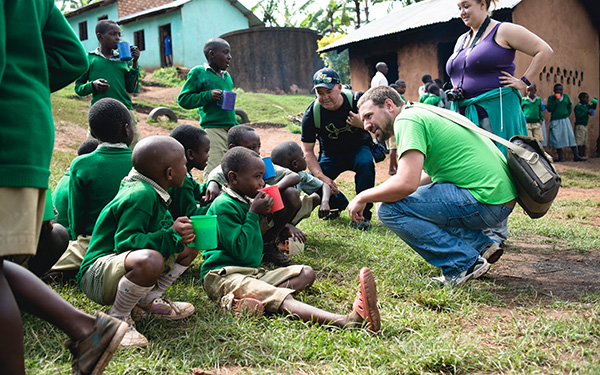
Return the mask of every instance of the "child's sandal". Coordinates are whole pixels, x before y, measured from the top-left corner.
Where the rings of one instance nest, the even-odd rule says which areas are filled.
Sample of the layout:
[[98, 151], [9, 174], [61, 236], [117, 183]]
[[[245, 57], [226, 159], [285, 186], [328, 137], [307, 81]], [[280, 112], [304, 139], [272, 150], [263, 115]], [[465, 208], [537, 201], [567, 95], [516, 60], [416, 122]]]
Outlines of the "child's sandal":
[[374, 332], [378, 332], [381, 327], [380, 316], [377, 304], [377, 294], [375, 280], [369, 268], [363, 267], [360, 272], [360, 287], [353, 305], [353, 309], [368, 323], [368, 329]]

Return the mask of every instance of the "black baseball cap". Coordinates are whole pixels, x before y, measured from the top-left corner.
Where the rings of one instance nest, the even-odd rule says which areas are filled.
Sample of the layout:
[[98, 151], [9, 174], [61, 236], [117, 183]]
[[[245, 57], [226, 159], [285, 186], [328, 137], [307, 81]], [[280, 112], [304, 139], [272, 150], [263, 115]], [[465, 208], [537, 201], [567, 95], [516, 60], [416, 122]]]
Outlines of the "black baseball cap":
[[336, 85], [341, 83], [340, 78], [337, 72], [330, 68], [324, 68], [319, 70], [314, 74], [313, 79], [313, 83], [314, 85], [313, 90], [319, 87], [325, 87], [328, 89], [333, 89]]

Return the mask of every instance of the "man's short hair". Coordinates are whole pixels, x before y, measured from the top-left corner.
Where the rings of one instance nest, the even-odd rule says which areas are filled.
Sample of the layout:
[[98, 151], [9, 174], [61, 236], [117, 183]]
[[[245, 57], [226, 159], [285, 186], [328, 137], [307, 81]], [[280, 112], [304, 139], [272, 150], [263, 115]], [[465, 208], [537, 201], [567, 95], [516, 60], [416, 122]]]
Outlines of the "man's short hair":
[[276, 164], [287, 168], [289, 166], [296, 156], [302, 153], [302, 149], [297, 143], [292, 141], [288, 141], [280, 144], [275, 147], [272, 151], [270, 156], [274, 164]]
[[231, 145], [236, 146], [240, 146], [246, 134], [250, 132], [255, 132], [255, 129], [247, 125], [236, 125], [231, 127], [227, 134], [227, 146]]
[[95, 29], [96, 34], [100, 33], [102, 34], [106, 32], [112, 25], [119, 27], [119, 26], [114, 20], [110, 20], [104, 19], [97, 22]]
[[176, 127], [169, 135], [174, 138], [180, 142], [183, 146], [186, 151], [188, 150], [197, 151], [200, 146], [205, 143], [208, 139], [208, 135], [205, 130], [193, 125], [184, 124]]
[[581, 102], [585, 97], [589, 97], [589, 94], [585, 92], [581, 92], [578, 96], [578, 98]]
[[228, 150], [224, 155], [221, 161], [221, 165], [224, 175], [227, 176], [230, 171], [237, 172], [247, 168], [252, 157], [260, 158], [260, 156], [255, 152], [249, 149], [240, 146], [236, 146]]
[[90, 129], [92, 134], [101, 141], [115, 141], [119, 138], [122, 127], [127, 123], [132, 124], [132, 117], [127, 107], [119, 101], [112, 98], [102, 98], [93, 104], [89, 110], [88, 119]]
[[363, 103], [364, 103], [370, 100], [375, 105], [382, 108], [386, 99], [391, 99], [394, 104], [398, 107], [402, 107], [404, 103], [401, 98], [397, 91], [391, 87], [387, 86], [378, 86], [370, 89], [363, 94], [359, 100], [357, 104], [359, 108]]
[[378, 62], [376, 65], [376, 69], [378, 70], [383, 67], [385, 67], [383, 66], [387, 67], [387, 64], [384, 62]]
[[207, 61], [209, 58], [209, 52], [222, 45], [227, 46], [229, 46], [229, 43], [225, 40], [221, 38], [211, 38], [205, 42], [205, 44], [203, 48], [203, 52]]
[[431, 75], [427, 74], [424, 74], [421, 78], [421, 79], [424, 84], [432, 81], [432, 79]]

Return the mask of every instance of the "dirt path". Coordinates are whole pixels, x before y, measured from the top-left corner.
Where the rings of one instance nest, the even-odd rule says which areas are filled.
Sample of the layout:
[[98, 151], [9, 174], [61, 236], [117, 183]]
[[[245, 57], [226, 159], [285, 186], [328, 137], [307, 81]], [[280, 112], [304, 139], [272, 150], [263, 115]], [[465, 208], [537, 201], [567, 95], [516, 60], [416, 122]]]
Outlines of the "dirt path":
[[[501, 288], [500, 294], [505, 294], [506, 299], [510, 301], [522, 290], [531, 290], [535, 295], [534, 300], [548, 302], [555, 298], [573, 301], [578, 301], [581, 294], [600, 290], [600, 280], [597, 276], [600, 272], [600, 248], [584, 253], [574, 253], [566, 249], [555, 248], [551, 245], [544, 244], [544, 238], [528, 238], [527, 240], [517, 239], [509, 239], [504, 256], [485, 277], [494, 280]], [[286, 128], [265, 127], [257, 126], [256, 129], [262, 140], [261, 154], [268, 155], [276, 145], [285, 141], [300, 142], [300, 135], [291, 133]], [[86, 137], [86, 130], [69, 124], [57, 124], [56, 141], [55, 149], [74, 153], [73, 146], [82, 142]], [[600, 217], [600, 189], [562, 188], [557, 199], [566, 199], [585, 198], [598, 202], [595, 209], [598, 217]], [[167, 103], [175, 100], [180, 89], [174, 88], [151, 88], [139, 94], [139, 98], [146, 101]], [[152, 135], [168, 135], [169, 131], [146, 122], [147, 114], [138, 113], [139, 120], [138, 127], [143, 138]], [[600, 171], [600, 158], [593, 158], [586, 162], [576, 163], [572, 162], [556, 163], [559, 172], [569, 168]], [[388, 179], [388, 160], [376, 164], [376, 182], [382, 182]], [[353, 172], [347, 172], [338, 178], [352, 182], [354, 176]], [[180, 120], [179, 123], [197, 125], [195, 121]]]

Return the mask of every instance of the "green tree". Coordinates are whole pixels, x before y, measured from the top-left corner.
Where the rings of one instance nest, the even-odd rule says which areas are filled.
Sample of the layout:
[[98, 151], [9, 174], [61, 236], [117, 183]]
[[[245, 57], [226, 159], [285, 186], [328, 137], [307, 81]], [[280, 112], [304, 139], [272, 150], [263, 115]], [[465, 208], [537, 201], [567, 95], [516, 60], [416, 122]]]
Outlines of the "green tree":
[[[350, 83], [350, 77], [349, 60], [348, 49], [346, 49], [339, 53], [335, 50], [319, 54], [322, 59], [324, 60], [325, 66], [334, 69], [339, 74], [342, 83]], [[318, 49], [322, 48], [332, 43], [338, 39], [344, 36], [344, 34], [329, 34], [331, 35], [325, 36], [318, 41]]]
[[80, 8], [98, 0], [55, 0], [55, 2], [57, 6], [61, 11], [62, 12], [68, 11]]

